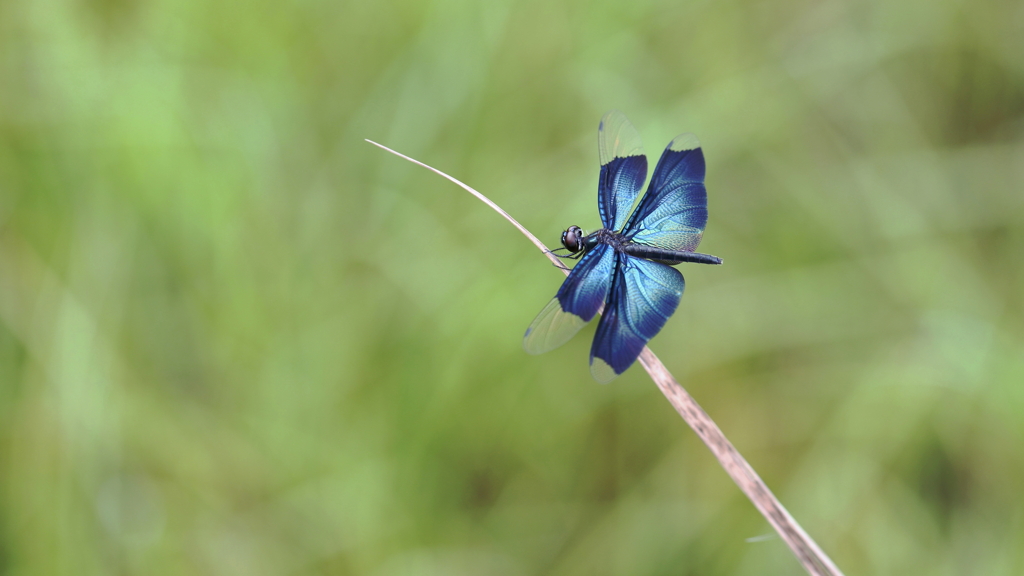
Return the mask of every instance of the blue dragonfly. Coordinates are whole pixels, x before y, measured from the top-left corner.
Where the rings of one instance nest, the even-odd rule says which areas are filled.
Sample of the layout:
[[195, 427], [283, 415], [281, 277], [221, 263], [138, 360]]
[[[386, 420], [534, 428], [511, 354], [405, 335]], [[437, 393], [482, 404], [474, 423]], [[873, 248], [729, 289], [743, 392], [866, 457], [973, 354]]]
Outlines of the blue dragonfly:
[[603, 228], [587, 235], [575, 224], [563, 232], [561, 240], [568, 258], [579, 259], [553, 299], [545, 306], [525, 332], [524, 347], [529, 354], [540, 354], [564, 344], [605, 306], [590, 350], [591, 375], [601, 383], [610, 382], [633, 364], [648, 341], [659, 332], [678, 305], [685, 287], [683, 275], [672, 266], [685, 262], [721, 265], [720, 257], [694, 252], [700, 242], [707, 220], [704, 158], [697, 137], [688, 133], [679, 135], [669, 143], [659, 160], [646, 194], [639, 196], [647, 175], [647, 161], [639, 134], [622, 112], [613, 109], [600, 120], [598, 141], [601, 166], [598, 193], [598, 206]]

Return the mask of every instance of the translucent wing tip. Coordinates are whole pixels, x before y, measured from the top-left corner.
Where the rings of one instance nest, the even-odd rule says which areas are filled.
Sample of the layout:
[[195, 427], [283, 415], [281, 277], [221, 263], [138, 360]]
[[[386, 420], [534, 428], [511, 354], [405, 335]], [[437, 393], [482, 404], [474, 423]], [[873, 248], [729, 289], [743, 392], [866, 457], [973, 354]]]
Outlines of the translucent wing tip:
[[600, 358], [594, 357], [591, 360], [591, 373], [593, 378], [598, 382], [602, 384], [608, 384], [620, 375], [609, 365], [609, 364]]
[[602, 117], [599, 124], [599, 131], [603, 131], [606, 129], [606, 125], [610, 125], [618, 121], [619, 118], [626, 119], [625, 114], [615, 108], [605, 113]]
[[696, 135], [689, 133], [684, 133], [673, 139], [668, 146], [668, 150], [679, 152], [693, 150], [700, 148], [700, 143]]
[[599, 124], [599, 149], [602, 165], [606, 164], [613, 159], [617, 157], [644, 156], [644, 151], [639, 134], [625, 115], [620, 110], [611, 110], [604, 115]]
[[524, 335], [523, 344], [524, 350], [529, 354], [534, 355], [541, 354], [562, 345], [574, 336], [587, 322], [574, 314], [563, 311], [557, 297], [549, 302], [527, 329]]

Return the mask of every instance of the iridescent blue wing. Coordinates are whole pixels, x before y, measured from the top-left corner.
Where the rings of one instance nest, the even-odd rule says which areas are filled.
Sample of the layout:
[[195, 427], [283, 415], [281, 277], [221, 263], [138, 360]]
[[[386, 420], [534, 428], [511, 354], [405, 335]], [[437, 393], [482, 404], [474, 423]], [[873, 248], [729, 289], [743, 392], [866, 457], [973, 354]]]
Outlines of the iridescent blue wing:
[[669, 266], [623, 254], [617, 254], [618, 262], [613, 279], [609, 300], [598, 326], [592, 346], [590, 362], [592, 376], [601, 383], [607, 383], [625, 371], [636, 359], [648, 341], [656, 335], [676, 309], [685, 287], [684, 277], [677, 270]]
[[595, 248], [591, 249], [572, 270], [558, 291], [556, 295], [538, 315], [528, 328], [523, 341], [524, 349], [531, 354], [539, 354], [555, 348], [565, 343], [597, 313], [606, 298], [611, 282], [615, 259], [615, 251], [606, 244], [598, 244]]
[[707, 220], [707, 198], [704, 184], [705, 166], [703, 154], [696, 136], [689, 134], [682, 134], [674, 139], [663, 152], [646, 193], [631, 216], [623, 232], [635, 242], [672, 250], [694, 251], [700, 242]]
[[623, 113], [613, 109], [603, 117], [599, 126], [599, 153], [601, 168], [599, 179], [598, 206], [603, 226], [608, 229], [617, 231], [622, 228], [646, 179], [647, 171], [647, 161], [639, 134]]

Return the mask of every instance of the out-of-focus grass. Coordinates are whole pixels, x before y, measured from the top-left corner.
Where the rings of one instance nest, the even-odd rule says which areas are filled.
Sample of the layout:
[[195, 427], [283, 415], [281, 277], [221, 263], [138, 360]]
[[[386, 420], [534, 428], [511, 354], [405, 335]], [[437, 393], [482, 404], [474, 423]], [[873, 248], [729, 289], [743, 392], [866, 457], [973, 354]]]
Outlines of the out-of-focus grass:
[[58, 1], [0, 3], [0, 567], [7, 574], [798, 574], [800, 569], [780, 540], [745, 542], [770, 530], [638, 368], [605, 388], [590, 381], [586, 361], [592, 327], [555, 353], [530, 358], [520, 350], [521, 333], [562, 279], [513, 229], [452, 185], [362, 142], [371, 137], [446, 170], [488, 194], [551, 244], [569, 223], [596, 228], [596, 121], [610, 107], [627, 112], [654, 155], [678, 132], [695, 131], [706, 148], [711, 216], [702, 250], [724, 257], [725, 267], [684, 267], [689, 285], [682, 306], [651, 346], [706, 408], [818, 541], [849, 574], [1020, 574], [1024, 569], [1024, 264], [1024, 11], [1016, 2], [630, 2], [159, 2]]

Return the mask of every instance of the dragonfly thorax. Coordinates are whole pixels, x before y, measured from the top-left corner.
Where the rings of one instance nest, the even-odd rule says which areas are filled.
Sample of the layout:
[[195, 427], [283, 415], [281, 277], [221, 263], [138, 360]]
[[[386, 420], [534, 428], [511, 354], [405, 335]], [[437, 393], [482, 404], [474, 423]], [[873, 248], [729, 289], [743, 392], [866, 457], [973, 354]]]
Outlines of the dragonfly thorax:
[[629, 242], [627, 238], [621, 234], [607, 229], [600, 229], [586, 236], [580, 227], [573, 225], [562, 233], [562, 245], [572, 254], [586, 253], [599, 244], [605, 244], [622, 253]]

